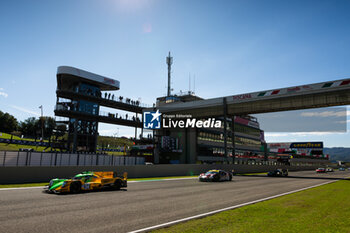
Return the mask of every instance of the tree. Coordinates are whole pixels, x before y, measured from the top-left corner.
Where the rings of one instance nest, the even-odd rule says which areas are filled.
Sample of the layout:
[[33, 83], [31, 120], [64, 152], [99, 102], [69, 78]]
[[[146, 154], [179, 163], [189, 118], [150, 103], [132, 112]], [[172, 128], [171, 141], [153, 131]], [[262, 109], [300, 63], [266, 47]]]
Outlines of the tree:
[[35, 117], [31, 117], [27, 119], [20, 123], [19, 129], [22, 133], [28, 137], [31, 137], [36, 138], [41, 137], [41, 125], [43, 120], [44, 132], [44, 138], [50, 138], [53, 134], [53, 130], [54, 130], [56, 126], [56, 122], [54, 118], [50, 117], [44, 117], [37, 119]]
[[37, 133], [38, 129], [41, 130], [38, 127], [38, 121], [35, 117], [31, 117], [29, 118], [28, 118], [24, 121], [19, 123], [19, 129], [23, 135], [27, 136], [28, 137], [32, 137], [36, 138], [37, 137]]
[[[44, 123], [44, 137], [46, 138], [50, 138], [53, 134], [54, 129], [56, 128], [56, 122], [54, 118], [50, 117], [43, 117]], [[39, 122], [41, 123], [41, 118]], [[41, 126], [40, 124], [40, 128], [41, 130]]]
[[10, 133], [16, 130], [17, 130], [18, 126], [18, 122], [16, 118], [8, 113], [3, 113], [1, 110], [0, 112], [0, 130], [1, 132]]

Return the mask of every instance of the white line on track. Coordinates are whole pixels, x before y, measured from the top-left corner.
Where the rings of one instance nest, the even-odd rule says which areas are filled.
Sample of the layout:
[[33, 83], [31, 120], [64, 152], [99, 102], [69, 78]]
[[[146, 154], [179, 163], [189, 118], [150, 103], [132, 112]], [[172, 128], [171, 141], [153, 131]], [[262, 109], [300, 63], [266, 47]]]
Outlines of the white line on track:
[[[136, 183], [156, 181], [167, 181], [180, 180], [195, 179], [199, 179], [196, 177], [190, 177], [186, 178], [177, 178], [161, 179], [151, 179], [147, 180], [147, 179], [144, 180], [128, 181], [128, 183]], [[43, 188], [46, 186], [34, 186], [30, 187], [23, 187], [5, 188], [0, 188], [0, 191], [15, 190], [35, 189], [38, 188]]]
[[290, 194], [305, 190], [316, 187], [331, 183], [338, 181], [339, 180], [333, 180], [331, 181], [330, 181], [315, 185], [295, 190], [287, 192], [256, 200], [236, 205], [224, 208], [193, 216], [176, 220], [161, 224], [152, 226], [137, 230], [129, 232], [130, 233], [146, 232], [152, 230], [165, 227], [179, 223], [188, 221], [194, 219], [200, 218], [215, 214], [221, 212], [234, 209], [248, 205], [249, 205], [264, 201], [279, 197]]

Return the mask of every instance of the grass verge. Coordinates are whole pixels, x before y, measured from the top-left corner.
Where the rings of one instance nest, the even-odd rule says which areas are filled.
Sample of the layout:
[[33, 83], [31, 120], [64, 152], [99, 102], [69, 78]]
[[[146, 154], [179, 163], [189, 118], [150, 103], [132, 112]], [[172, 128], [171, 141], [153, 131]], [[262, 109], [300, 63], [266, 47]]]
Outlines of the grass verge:
[[223, 212], [214, 215], [199, 219], [190, 221], [154, 231], [153, 232], [233, 232], [333, 232], [349, 232], [350, 226], [350, 200], [349, 196], [350, 190], [350, 180], [343, 180], [329, 184], [266, 201], [236, 209]]
[[0, 151], [19, 151], [20, 148], [24, 148], [29, 149], [31, 148], [35, 150], [40, 152], [46, 149], [46, 151], [48, 151], [51, 149], [41, 146], [34, 146], [26, 145], [12, 144], [0, 143]]

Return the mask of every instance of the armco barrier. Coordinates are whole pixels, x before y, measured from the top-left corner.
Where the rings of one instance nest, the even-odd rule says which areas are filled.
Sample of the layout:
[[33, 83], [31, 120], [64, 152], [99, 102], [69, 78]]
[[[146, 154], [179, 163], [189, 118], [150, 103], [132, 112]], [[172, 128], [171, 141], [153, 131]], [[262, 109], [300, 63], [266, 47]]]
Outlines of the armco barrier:
[[47, 182], [53, 178], [64, 178], [71, 177], [74, 175], [83, 171], [116, 171], [121, 175], [124, 171], [128, 172], [128, 177], [132, 178], [147, 177], [181, 176], [192, 175], [197, 175], [210, 169], [217, 169], [230, 170], [234, 169], [236, 173], [245, 173], [266, 172], [278, 168], [286, 168], [290, 171], [305, 170], [312, 170], [316, 168], [312, 166], [284, 166], [262, 165], [242, 165], [234, 164], [236, 165], [224, 164], [178, 164], [174, 165], [168, 164], [162, 165], [145, 165], [123, 166], [91, 166], [79, 167], [75, 166], [55, 167], [0, 167], [0, 184], [24, 183], [41, 182]]
[[116, 166], [125, 165], [140, 165], [145, 163], [145, 157], [115, 156], [99, 154], [68, 153], [50, 152], [36, 152], [4, 151], [0, 151], [0, 167], [9, 167], [32, 166], [36, 167], [37, 166], [108, 166], [112, 165]]

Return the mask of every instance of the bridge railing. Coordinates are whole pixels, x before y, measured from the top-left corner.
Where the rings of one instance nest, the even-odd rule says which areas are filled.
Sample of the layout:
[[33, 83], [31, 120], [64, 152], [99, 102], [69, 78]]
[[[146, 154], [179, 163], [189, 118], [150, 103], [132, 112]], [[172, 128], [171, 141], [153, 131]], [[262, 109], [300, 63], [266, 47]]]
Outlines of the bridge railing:
[[49, 152], [33, 152], [27, 151], [23, 152], [7, 151], [0, 151], [0, 166], [6, 167], [15, 166], [112, 166], [135, 165], [140, 165], [145, 164], [145, 158], [141, 157], [121, 156], [117, 156], [98, 154], [89, 154], [71, 153]]

